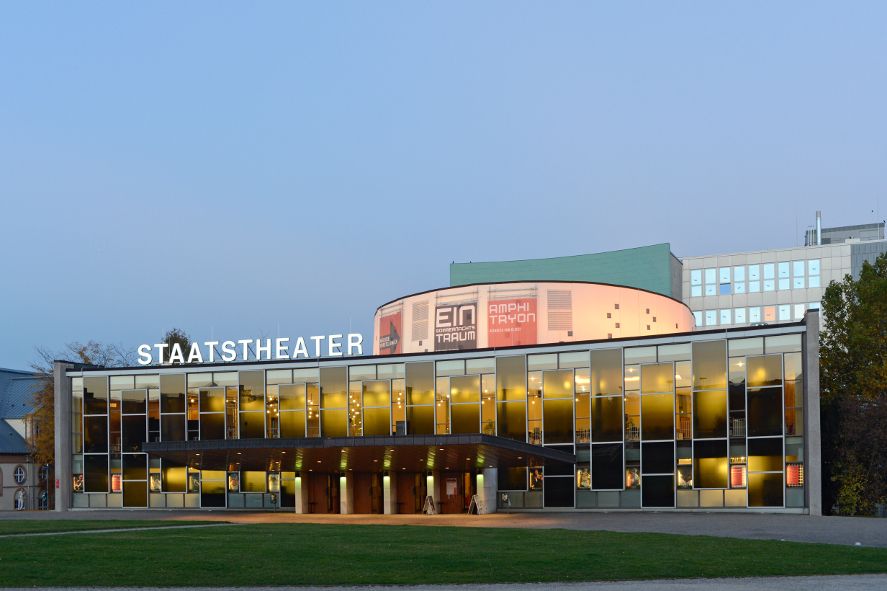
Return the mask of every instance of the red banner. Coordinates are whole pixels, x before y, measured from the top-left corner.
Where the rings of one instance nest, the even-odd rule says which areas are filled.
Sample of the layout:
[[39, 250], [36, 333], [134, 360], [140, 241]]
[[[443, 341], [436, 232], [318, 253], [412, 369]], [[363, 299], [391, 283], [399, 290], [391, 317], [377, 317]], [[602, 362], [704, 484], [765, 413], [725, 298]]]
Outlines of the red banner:
[[537, 344], [537, 325], [536, 298], [516, 298], [512, 299], [489, 301], [488, 306], [488, 347], [499, 347]]
[[402, 315], [399, 310], [398, 312], [380, 318], [379, 335], [379, 353], [382, 355], [390, 355], [402, 353], [402, 345], [401, 341], [402, 327]]

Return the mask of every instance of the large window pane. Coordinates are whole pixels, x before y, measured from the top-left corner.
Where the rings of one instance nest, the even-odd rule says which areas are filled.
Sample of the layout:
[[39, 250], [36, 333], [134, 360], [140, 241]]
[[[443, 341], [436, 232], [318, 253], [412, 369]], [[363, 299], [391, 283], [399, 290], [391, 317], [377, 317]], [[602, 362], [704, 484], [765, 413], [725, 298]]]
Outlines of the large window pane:
[[759, 356], [747, 358], [747, 378], [749, 387], [777, 386], [782, 384], [782, 354], [775, 354], [773, 355]]
[[299, 411], [285, 411], [280, 413], [279, 417], [280, 431], [280, 437], [285, 438], [298, 438], [305, 437], [306, 416], [305, 412]]
[[161, 404], [161, 413], [185, 413], [185, 395], [186, 391], [184, 374], [178, 375], [160, 375]]
[[107, 453], [108, 449], [108, 421], [106, 416], [88, 416], [84, 418], [84, 451], [87, 453]]
[[549, 371], [543, 372], [543, 390], [545, 398], [573, 398], [573, 374], [572, 370], [563, 370], [561, 371]]
[[[223, 412], [225, 409], [225, 388], [202, 388], [199, 390], [200, 404], [200, 412]], [[264, 405], [262, 409], [264, 412]]]
[[187, 470], [184, 466], [180, 466], [168, 460], [163, 460], [161, 474], [162, 488], [163, 492], [185, 492], [187, 483]]
[[[240, 387], [240, 411], [258, 411], [265, 412], [264, 395], [265, 388], [264, 383], [264, 372], [260, 371], [244, 371], [239, 373]], [[202, 411], [208, 410], [202, 407]]]
[[774, 435], [782, 435], [782, 387], [771, 388], [747, 389], [748, 411], [748, 437]]
[[525, 360], [523, 356], [515, 356], [511, 357], [496, 357], [497, 399], [500, 401], [526, 401], [526, 371]]
[[347, 368], [343, 367], [334, 367], [332, 368], [321, 368], [320, 373], [321, 409], [343, 409], [347, 408]]
[[556, 399], [552, 400], [546, 398], [543, 402], [544, 407], [543, 428], [543, 442], [547, 444], [560, 443], [573, 443], [573, 399]]
[[674, 476], [670, 475], [660, 475], [656, 476], [642, 476], [642, 505], [645, 507], [674, 507]]
[[641, 437], [646, 440], [663, 439], [674, 439], [674, 394], [646, 394], [641, 397], [642, 427]]
[[748, 473], [748, 504], [752, 507], [781, 507], [783, 504], [783, 473], [764, 473], [760, 474], [752, 473]]
[[726, 349], [726, 341], [693, 342], [693, 368], [694, 390], [726, 388], [727, 382]]
[[390, 384], [388, 380], [381, 381], [367, 381], [363, 382], [363, 407], [383, 407], [387, 408], [390, 404], [390, 397], [389, 390]]
[[673, 472], [675, 464], [674, 453], [674, 444], [671, 442], [658, 442], [654, 443], [642, 443], [641, 458], [641, 467], [642, 473], [649, 474], [667, 474]]
[[85, 492], [108, 492], [108, 455], [84, 455], [84, 488]]
[[550, 478], [546, 477], [543, 489], [544, 499], [544, 507], [574, 507], [574, 479], [563, 477]]
[[423, 435], [434, 434], [434, 406], [412, 406], [408, 408], [407, 418], [408, 416], [408, 433], [412, 435], [418, 434]]
[[694, 407], [693, 412], [694, 438], [704, 438], [727, 437], [727, 395], [726, 391], [693, 392]]
[[622, 444], [610, 444], [592, 445], [591, 457], [592, 489], [598, 490], [617, 489], [623, 489], [623, 478], [624, 470]]
[[774, 438], [752, 439], [748, 439], [748, 469], [750, 472], [783, 471], [783, 440], [780, 436]]
[[122, 419], [122, 452], [140, 452], [142, 443], [147, 441], [146, 420], [145, 415], [124, 415]]
[[[201, 440], [225, 439], [225, 415], [222, 413], [216, 413], [214, 414], [200, 414], [200, 436]], [[264, 418], [263, 414], [259, 413], [260, 417]]]
[[147, 481], [135, 481], [131, 482], [123, 481], [123, 507], [147, 507]]
[[139, 389], [137, 390], [126, 390], [122, 392], [122, 412], [125, 414], [146, 414], [147, 390], [143, 389]]
[[455, 404], [451, 406], [451, 433], [455, 434], [462, 433], [480, 433], [480, 404]]
[[526, 402], [498, 402], [497, 407], [498, 433], [499, 437], [504, 437], [526, 442], [527, 432]]
[[107, 377], [87, 377], [83, 379], [84, 391], [84, 414], [106, 414], [108, 407], [108, 394], [109, 396]]
[[390, 411], [388, 407], [382, 408], [365, 408], [363, 420], [363, 433], [365, 436], [378, 435], [390, 435]]
[[407, 400], [407, 405], [430, 405], [434, 404], [434, 364], [429, 362], [427, 363], [410, 363], [406, 364], [406, 378]]
[[123, 470], [123, 480], [147, 480], [147, 456], [142, 454], [123, 454], [122, 458]]
[[174, 415], [161, 415], [161, 441], [185, 441], [185, 414], [176, 414]]
[[294, 410], [305, 410], [306, 406], [306, 388], [305, 384], [296, 384], [292, 385], [280, 385], [278, 389], [279, 403], [281, 411]]
[[594, 397], [591, 401], [592, 433], [592, 442], [621, 442], [623, 438], [623, 401], [621, 397]]
[[727, 488], [728, 475], [727, 440], [718, 440], [716, 441], [694, 441], [694, 462], [695, 488]]
[[498, 468], [498, 490], [527, 490], [527, 469], [523, 467], [517, 467], [515, 468]]
[[642, 393], [657, 393], [672, 392], [674, 387], [674, 375], [672, 363], [641, 365], [641, 389]]
[[481, 378], [477, 375], [468, 376], [452, 377], [450, 380], [450, 402], [454, 404], [463, 403], [480, 403], [480, 385]]

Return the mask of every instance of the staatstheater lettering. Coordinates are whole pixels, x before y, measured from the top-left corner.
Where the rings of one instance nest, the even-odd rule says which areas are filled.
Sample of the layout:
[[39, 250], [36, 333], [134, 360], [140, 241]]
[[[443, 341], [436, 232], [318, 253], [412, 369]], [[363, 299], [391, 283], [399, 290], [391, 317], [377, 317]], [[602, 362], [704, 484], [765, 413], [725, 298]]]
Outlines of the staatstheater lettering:
[[166, 343], [142, 344], [137, 348], [139, 365], [164, 364], [190, 364], [243, 361], [287, 360], [326, 357], [358, 356], [363, 354], [363, 335], [359, 333], [318, 335], [293, 339], [287, 337], [275, 338], [240, 339], [236, 341], [206, 341], [202, 343], [191, 343], [186, 351], [179, 343], [173, 343], [171, 347]]

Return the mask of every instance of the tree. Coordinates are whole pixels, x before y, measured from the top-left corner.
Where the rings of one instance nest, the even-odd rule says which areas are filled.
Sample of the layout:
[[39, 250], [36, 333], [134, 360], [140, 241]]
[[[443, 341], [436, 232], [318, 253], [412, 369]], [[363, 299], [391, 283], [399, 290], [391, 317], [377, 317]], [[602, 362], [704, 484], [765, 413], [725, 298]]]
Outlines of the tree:
[[887, 502], [887, 383], [887, 254], [883, 254], [872, 264], [864, 262], [858, 281], [847, 275], [842, 282], [833, 282], [827, 287], [823, 300], [824, 327], [820, 339], [821, 415], [824, 481], [824, 507], [836, 507], [841, 514], [871, 514], [875, 504]]
[[171, 328], [165, 335], [162, 342], [168, 346], [166, 350], [171, 351], [174, 344], [178, 344], [186, 357], [190, 348], [190, 338], [183, 330], [176, 328]]

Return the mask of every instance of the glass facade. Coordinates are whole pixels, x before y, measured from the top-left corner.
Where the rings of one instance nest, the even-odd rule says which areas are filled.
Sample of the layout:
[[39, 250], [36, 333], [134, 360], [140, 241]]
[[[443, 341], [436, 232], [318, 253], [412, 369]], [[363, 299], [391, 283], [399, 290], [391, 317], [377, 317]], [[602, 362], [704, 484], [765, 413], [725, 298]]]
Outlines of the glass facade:
[[[739, 331], [734, 337], [647, 345], [641, 342], [546, 352], [511, 350], [506, 353], [464, 359], [464, 353], [398, 359], [382, 364], [360, 359], [293, 364], [288, 368], [263, 369], [259, 364], [236, 370], [146, 369], [130, 375], [106, 375], [88, 370], [72, 379], [74, 507], [215, 507], [272, 509], [293, 506], [296, 488], [307, 473], [298, 460], [298, 442], [289, 458], [273, 454], [246, 468], [238, 462], [194, 459], [179, 462], [142, 452], [143, 442], [201, 442], [217, 440], [307, 440], [321, 438], [427, 436], [482, 434], [565, 452], [575, 457], [575, 463], [500, 467], [497, 502], [510, 509], [557, 507], [596, 508], [804, 508], [804, 385], [801, 332], [750, 337]], [[720, 284], [753, 281], [760, 269], [719, 268], [712, 278]], [[382, 470], [396, 469], [389, 456], [380, 465], [354, 466], [380, 476], [367, 479], [365, 491], [381, 490]], [[471, 493], [472, 483], [445, 476], [454, 496]], [[313, 483], [327, 492], [336, 482], [336, 469], [328, 483]], [[809, 271], [809, 265], [789, 266], [789, 277], [796, 270]], [[701, 274], [699, 284], [705, 286], [709, 274]], [[421, 476], [410, 490], [421, 490]]]

